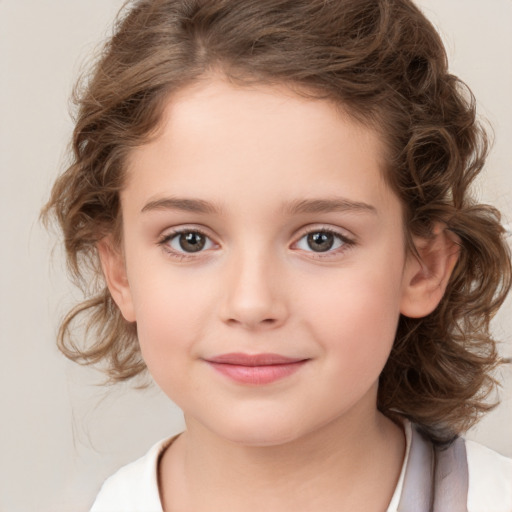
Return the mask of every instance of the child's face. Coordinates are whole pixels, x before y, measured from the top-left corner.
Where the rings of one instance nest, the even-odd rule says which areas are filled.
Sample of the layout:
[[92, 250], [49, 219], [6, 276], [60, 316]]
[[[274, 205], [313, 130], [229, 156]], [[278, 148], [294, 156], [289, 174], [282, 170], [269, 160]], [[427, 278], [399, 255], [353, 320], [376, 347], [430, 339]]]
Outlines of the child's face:
[[[377, 380], [391, 349], [411, 274], [404, 244], [401, 205], [382, 177], [382, 149], [377, 134], [350, 121], [327, 102], [304, 100], [280, 87], [235, 88], [218, 79], [182, 91], [167, 104], [162, 131], [154, 141], [135, 150], [129, 163], [127, 185], [121, 195], [127, 282], [120, 265], [110, 285], [126, 319], [137, 322], [141, 350], [151, 374], [164, 391], [183, 409], [190, 428], [204, 428], [228, 440], [251, 444], [269, 445], [291, 441], [333, 422], [366, 418], [376, 414]], [[292, 360], [290, 364], [270, 368], [259, 360], [260, 367], [245, 370], [236, 364], [212, 364], [215, 357], [230, 354], [275, 354]], [[229, 355], [223, 362], [241, 363]]]

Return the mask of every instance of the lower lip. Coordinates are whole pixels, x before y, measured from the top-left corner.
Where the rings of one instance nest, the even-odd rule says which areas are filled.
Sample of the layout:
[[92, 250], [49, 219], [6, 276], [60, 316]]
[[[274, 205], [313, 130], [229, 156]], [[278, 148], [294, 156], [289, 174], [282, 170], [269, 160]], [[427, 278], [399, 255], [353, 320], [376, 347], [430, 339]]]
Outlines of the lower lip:
[[257, 385], [262, 385], [271, 383], [289, 376], [298, 371], [307, 361], [304, 360], [293, 363], [256, 366], [248, 366], [222, 363], [208, 362], [214, 369], [220, 373], [239, 383]]

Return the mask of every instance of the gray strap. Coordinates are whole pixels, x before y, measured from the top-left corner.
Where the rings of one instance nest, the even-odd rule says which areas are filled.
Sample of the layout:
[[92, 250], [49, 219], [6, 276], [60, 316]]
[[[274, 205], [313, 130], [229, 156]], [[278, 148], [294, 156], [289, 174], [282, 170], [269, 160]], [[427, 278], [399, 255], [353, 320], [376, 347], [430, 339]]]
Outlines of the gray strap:
[[434, 512], [441, 512], [445, 511], [456, 512], [467, 512], [468, 480], [468, 467], [465, 443], [463, 439], [459, 438], [446, 449], [442, 450], [436, 449], [435, 489], [434, 506], [433, 508]]
[[398, 507], [398, 512], [431, 512], [433, 503], [432, 483], [434, 479], [434, 452], [432, 444], [428, 442], [412, 427], [412, 432], [409, 456], [404, 477], [403, 489]]
[[432, 443], [424, 439], [413, 427], [412, 431], [410, 451], [405, 473], [403, 488], [397, 512], [467, 512], [468, 474], [466, 451], [464, 442], [460, 437], [447, 448], [443, 450], [433, 447]]

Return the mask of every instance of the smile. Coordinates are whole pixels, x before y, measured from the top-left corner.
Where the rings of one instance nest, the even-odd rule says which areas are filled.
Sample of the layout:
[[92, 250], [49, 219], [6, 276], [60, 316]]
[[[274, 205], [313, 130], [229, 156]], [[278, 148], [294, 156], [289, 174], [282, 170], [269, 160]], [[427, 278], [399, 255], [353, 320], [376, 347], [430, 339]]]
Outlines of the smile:
[[204, 360], [214, 369], [225, 376], [239, 383], [255, 385], [262, 385], [271, 383], [289, 376], [299, 370], [309, 359], [290, 358], [275, 354], [260, 354], [252, 355], [237, 353], [231, 353], [218, 356]]

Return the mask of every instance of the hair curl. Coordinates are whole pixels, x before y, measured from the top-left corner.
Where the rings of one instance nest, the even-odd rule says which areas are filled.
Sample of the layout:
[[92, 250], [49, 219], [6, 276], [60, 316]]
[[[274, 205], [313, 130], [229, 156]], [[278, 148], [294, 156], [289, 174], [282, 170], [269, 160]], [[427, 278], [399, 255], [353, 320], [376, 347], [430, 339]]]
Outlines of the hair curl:
[[[446, 54], [439, 35], [416, 6], [407, 0], [139, 0], [122, 10], [113, 34], [89, 77], [85, 77], [74, 93], [78, 110], [73, 138], [73, 162], [56, 182], [43, 216], [55, 216], [63, 232], [69, 267], [75, 280], [91, 297], [71, 310], [61, 324], [57, 344], [67, 357], [83, 364], [103, 363], [112, 381], [127, 380], [146, 369], [139, 350], [135, 326], [124, 321], [103, 280], [95, 244], [108, 233], [120, 234], [119, 193], [123, 185], [124, 162], [131, 149], [145, 143], [158, 125], [165, 100], [173, 93], [218, 68], [236, 83], [287, 84], [304, 93], [334, 101], [357, 120], [378, 130], [387, 144], [387, 180], [402, 202], [409, 249], [414, 250], [412, 236], [429, 237], [434, 224], [440, 222], [460, 240], [460, 256], [442, 301], [433, 313], [422, 319], [401, 318], [392, 352], [380, 378], [378, 407], [390, 417], [400, 414], [419, 424], [431, 439], [442, 444], [468, 428], [491, 406], [484, 400], [496, 385], [491, 373], [499, 361], [496, 345], [489, 332], [489, 322], [505, 298], [511, 283], [511, 263], [497, 209], [476, 203], [469, 194], [470, 185], [483, 167], [488, 147], [487, 137], [476, 119], [475, 100], [467, 87], [448, 71]], [[77, 343], [72, 333], [73, 327], [86, 313], [86, 343]]]

